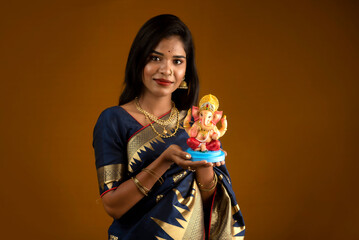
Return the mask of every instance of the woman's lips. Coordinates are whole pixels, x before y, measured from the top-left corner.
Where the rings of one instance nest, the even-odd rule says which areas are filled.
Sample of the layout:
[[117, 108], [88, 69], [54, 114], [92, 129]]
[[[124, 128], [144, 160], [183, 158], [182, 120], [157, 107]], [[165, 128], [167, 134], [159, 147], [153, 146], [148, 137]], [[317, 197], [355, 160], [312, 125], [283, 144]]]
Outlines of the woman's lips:
[[168, 86], [174, 83], [169, 80], [165, 79], [153, 79], [157, 82], [156, 83], [162, 86]]

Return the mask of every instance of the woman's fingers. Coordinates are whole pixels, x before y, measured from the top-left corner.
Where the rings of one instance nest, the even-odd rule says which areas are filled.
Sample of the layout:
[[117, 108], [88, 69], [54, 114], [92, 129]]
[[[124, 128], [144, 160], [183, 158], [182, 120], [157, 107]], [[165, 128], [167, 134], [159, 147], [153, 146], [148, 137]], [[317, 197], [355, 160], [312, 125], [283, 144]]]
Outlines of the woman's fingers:
[[185, 160], [187, 159], [191, 159], [191, 155], [188, 153], [182, 150], [182, 148], [177, 145], [171, 145], [174, 150], [174, 154], [179, 157]]
[[176, 156], [175, 160], [176, 164], [183, 168], [183, 169], [194, 170], [195, 170], [200, 167], [208, 167], [213, 166], [212, 163], [207, 162], [206, 160], [200, 161], [192, 161], [187, 159], [187, 160], [182, 158], [178, 156]]
[[221, 150], [225, 153], [225, 157], [227, 157], [227, 151], [226, 151], [222, 149]]
[[213, 165], [205, 160], [201, 161], [194, 161], [196, 162], [190, 161], [186, 161], [189, 167], [190, 166], [192, 168], [204, 167], [208, 166], [212, 166]]
[[214, 164], [218, 167], [222, 165], [225, 165], [225, 161], [219, 161], [221, 162], [217, 162]]

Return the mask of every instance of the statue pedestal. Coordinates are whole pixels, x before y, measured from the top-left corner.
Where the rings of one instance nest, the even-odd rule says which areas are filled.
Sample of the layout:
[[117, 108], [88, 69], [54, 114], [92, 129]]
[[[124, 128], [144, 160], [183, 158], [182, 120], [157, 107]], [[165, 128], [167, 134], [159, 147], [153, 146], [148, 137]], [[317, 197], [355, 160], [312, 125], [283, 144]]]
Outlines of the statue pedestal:
[[222, 150], [214, 151], [208, 151], [204, 152], [198, 151], [194, 151], [190, 148], [185, 151], [187, 152], [191, 155], [192, 159], [190, 160], [195, 161], [200, 161], [205, 160], [208, 162], [213, 162], [211, 163], [223, 161], [225, 160], [225, 154]]

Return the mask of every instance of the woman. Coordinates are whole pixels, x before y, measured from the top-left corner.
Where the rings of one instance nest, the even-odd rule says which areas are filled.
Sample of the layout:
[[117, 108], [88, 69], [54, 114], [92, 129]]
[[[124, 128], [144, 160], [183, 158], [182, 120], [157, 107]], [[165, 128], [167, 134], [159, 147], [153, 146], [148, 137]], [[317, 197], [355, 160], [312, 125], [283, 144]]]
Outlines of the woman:
[[102, 112], [95, 126], [93, 146], [95, 150], [96, 164], [100, 191], [105, 211], [115, 219], [109, 229], [109, 239], [215, 239], [244, 238], [244, 223], [231, 186], [229, 175], [223, 162], [213, 164], [206, 161], [194, 162], [190, 161], [191, 156], [182, 150], [187, 148], [186, 141], [188, 136], [183, 127], [183, 120], [187, 109], [197, 102], [199, 86], [191, 34], [186, 25], [174, 15], [160, 15], [151, 19], [143, 25], [132, 44], [127, 63], [125, 77], [125, 88], [120, 98], [119, 106], [109, 108]]

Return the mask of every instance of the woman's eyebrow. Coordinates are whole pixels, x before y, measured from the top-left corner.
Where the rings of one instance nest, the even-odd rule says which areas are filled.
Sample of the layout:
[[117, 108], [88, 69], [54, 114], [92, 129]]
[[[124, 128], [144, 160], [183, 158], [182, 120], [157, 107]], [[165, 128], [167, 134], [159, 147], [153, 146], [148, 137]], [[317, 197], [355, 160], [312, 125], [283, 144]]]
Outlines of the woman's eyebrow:
[[175, 58], [182, 58], [186, 59], [186, 57], [181, 55], [176, 55], [172, 57]]
[[164, 54], [156, 51], [155, 50], [151, 50], [153, 51], [151, 52], [159, 55], [164, 56]]
[[[151, 52], [161, 56], [164, 56], [164, 54], [154, 50]], [[182, 58], [186, 59], [186, 57], [182, 55], [176, 55], [172, 57], [175, 58]]]

